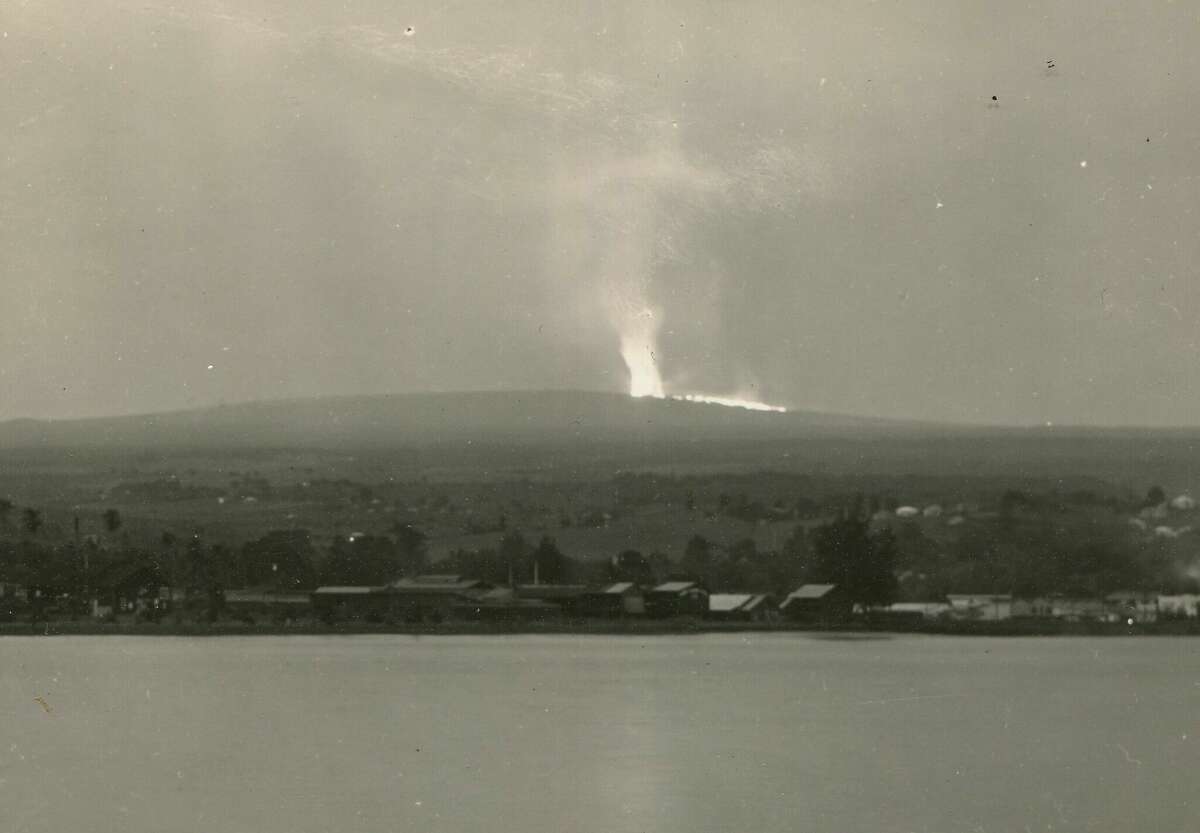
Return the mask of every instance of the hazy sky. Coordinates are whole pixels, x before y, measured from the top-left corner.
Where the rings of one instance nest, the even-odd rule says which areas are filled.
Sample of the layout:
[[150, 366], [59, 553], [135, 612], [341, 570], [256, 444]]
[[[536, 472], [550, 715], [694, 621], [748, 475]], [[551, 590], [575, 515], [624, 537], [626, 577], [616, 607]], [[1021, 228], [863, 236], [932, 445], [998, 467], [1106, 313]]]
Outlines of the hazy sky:
[[620, 337], [651, 339], [669, 392], [744, 393], [797, 408], [982, 422], [1199, 423], [1200, 4], [1178, 0], [1091, 0], [1022, 4], [983, 0], [796, 3], [329, 2], [325, 0], [0, 2], [0, 417], [108, 414], [310, 394], [506, 388], [628, 389]]

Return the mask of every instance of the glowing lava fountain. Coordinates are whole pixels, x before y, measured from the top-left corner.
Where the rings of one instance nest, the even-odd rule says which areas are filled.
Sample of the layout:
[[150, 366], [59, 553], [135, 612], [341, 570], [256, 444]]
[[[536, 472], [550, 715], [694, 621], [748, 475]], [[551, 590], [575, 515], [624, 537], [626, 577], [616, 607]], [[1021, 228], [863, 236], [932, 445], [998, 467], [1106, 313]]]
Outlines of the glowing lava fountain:
[[667, 395], [655, 354], [658, 323], [652, 311], [646, 310], [628, 320], [620, 336], [620, 352], [630, 375], [630, 396], [637, 398], [646, 397], [715, 405], [767, 412], [786, 413], [786, 408], [747, 398], [690, 393]]
[[630, 394], [634, 397], [644, 397], [665, 398], [665, 393], [662, 378], [656, 361], [655, 352], [658, 325], [652, 311], [648, 310], [632, 318], [620, 334], [620, 352], [630, 374]]
[[724, 397], [699, 394], [684, 394], [671, 397], [672, 399], [709, 404], [713, 404], [750, 410], [783, 413], [787, 412], [787, 407], [772, 405], [755, 400], [733, 397]]

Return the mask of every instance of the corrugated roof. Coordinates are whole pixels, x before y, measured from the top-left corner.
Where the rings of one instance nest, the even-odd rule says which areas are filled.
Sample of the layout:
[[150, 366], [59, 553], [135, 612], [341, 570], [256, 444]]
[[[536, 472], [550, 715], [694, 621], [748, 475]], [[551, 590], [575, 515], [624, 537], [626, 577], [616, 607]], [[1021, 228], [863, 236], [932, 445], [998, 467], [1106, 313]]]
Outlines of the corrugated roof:
[[742, 610], [749, 611], [753, 610], [763, 605], [768, 602], [769, 598], [766, 594], [758, 594], [752, 596], [750, 600], [742, 608]]
[[294, 593], [240, 593], [233, 591], [226, 591], [224, 599], [228, 605], [240, 604], [249, 605], [308, 605], [308, 596]]
[[633, 582], [619, 582], [611, 585], [604, 589], [603, 592], [609, 594], [623, 594], [627, 592], [635, 586]]
[[224, 594], [224, 600], [228, 603], [253, 603], [276, 604], [306, 604], [310, 600], [308, 594], [286, 593], [275, 593], [256, 591], [228, 590]]
[[711, 594], [709, 597], [709, 610], [712, 612], [732, 612], [747, 605], [756, 598], [751, 594]]
[[510, 598], [505, 599], [483, 598], [475, 600], [461, 602], [455, 605], [455, 609], [480, 610], [502, 610], [525, 609], [543, 610], [549, 612], [557, 612], [561, 610], [560, 606], [550, 602], [534, 599]]
[[[389, 588], [396, 592], [405, 593], [459, 592], [480, 587], [484, 583], [478, 580], [447, 576], [437, 578], [446, 580], [431, 581], [423, 580], [428, 577], [408, 578], [400, 579], [390, 584]], [[448, 581], [452, 577], [456, 581]]]
[[563, 585], [539, 584], [537, 585], [518, 585], [517, 590], [518, 595], [527, 598], [554, 599], [569, 599], [582, 595], [588, 589], [583, 585]]
[[806, 584], [789, 594], [788, 599], [809, 599], [822, 598], [831, 591], [835, 589], [836, 585], [832, 584]]
[[697, 586], [695, 582], [681, 581], [671, 581], [659, 585], [653, 588], [653, 592], [658, 592], [675, 593], [690, 589]]
[[1105, 596], [1106, 601], [1119, 602], [1148, 602], [1156, 599], [1154, 594], [1135, 591], [1116, 591]]
[[464, 581], [461, 575], [455, 574], [426, 574], [403, 580], [417, 584], [428, 585], [458, 584]]

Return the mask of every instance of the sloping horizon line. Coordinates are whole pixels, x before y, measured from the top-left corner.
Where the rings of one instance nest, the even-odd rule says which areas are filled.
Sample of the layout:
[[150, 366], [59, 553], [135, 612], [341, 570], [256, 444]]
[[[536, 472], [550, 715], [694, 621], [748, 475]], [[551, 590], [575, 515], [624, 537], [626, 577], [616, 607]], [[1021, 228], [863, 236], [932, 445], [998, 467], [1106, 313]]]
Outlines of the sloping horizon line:
[[1037, 431], [1060, 433], [1085, 432], [1147, 432], [1180, 433], [1200, 431], [1200, 425], [1192, 424], [1151, 425], [1142, 423], [1057, 423], [1043, 422], [1013, 423], [942, 420], [899, 415], [895, 416], [804, 408], [785, 403], [785, 412], [762, 411], [710, 402], [685, 400], [683, 396], [651, 397], [635, 397], [620, 391], [573, 388], [486, 389], [479, 389], [317, 394], [241, 400], [152, 411], [138, 411], [66, 417], [46, 417], [26, 416], [0, 419], [0, 427], [20, 425], [59, 425], [114, 420], [131, 420], [200, 414], [222, 410], [324, 402], [342, 402], [368, 400], [469, 397], [511, 397], [543, 395], [606, 397], [614, 400], [627, 399], [633, 402], [671, 403], [698, 408], [740, 410], [756, 418], [782, 420], [797, 416], [826, 418], [894, 425], [898, 427], [923, 427], [931, 430], [1024, 432]]

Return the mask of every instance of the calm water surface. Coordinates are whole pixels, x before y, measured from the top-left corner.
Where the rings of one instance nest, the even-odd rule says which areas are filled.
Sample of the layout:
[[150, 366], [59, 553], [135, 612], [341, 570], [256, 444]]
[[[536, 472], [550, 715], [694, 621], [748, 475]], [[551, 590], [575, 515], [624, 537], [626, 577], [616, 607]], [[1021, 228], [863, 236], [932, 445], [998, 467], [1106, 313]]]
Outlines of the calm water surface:
[[17, 831], [237, 831], [272, 833], [308, 831], [604, 831], [871, 831], [1177, 831], [1197, 829], [1200, 778], [1200, 639], [821, 638], [774, 634], [673, 637], [285, 637], [197, 639], [100, 637], [0, 638], [0, 830]]

